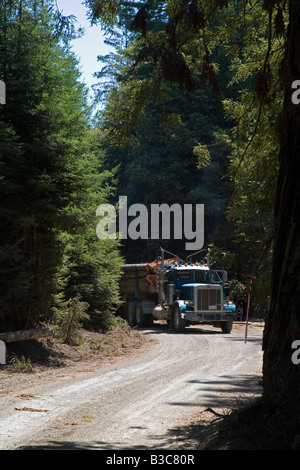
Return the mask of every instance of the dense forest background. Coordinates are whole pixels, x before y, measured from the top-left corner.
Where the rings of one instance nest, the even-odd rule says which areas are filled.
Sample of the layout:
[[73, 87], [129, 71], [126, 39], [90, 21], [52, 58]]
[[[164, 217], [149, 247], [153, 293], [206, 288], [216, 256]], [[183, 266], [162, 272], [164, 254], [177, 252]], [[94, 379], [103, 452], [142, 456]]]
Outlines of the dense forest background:
[[[140, 202], [149, 208], [151, 204], [205, 204], [205, 248], [210, 247], [213, 264], [229, 271], [231, 294], [237, 300], [247, 300], [249, 280], [254, 278], [252, 312], [263, 317], [269, 308], [273, 229], [273, 215], [274, 197], [278, 171], [278, 144], [276, 136], [276, 118], [283, 100], [277, 84], [273, 85], [272, 98], [262, 102], [256, 91], [256, 75], [262, 66], [269, 46], [268, 14], [262, 15], [259, 3], [237, 3], [216, 15], [210, 23], [205, 38], [197, 35], [197, 2], [179, 2], [177, 7], [158, 1], [148, 2], [145, 11], [142, 2], [120, 2], [117, 20], [113, 25], [102, 15], [108, 43], [114, 45], [116, 52], [100, 59], [106, 64], [98, 74], [101, 84], [97, 90], [99, 99], [106, 103], [99, 122], [104, 139], [105, 166], [109, 171], [116, 170], [117, 186], [111, 201], [116, 205], [118, 195], [127, 195], [128, 205]], [[183, 240], [128, 240], [122, 244], [122, 253], [128, 263], [155, 259], [156, 248], [161, 245], [185, 259]], [[281, 37], [273, 39], [269, 73], [273, 73], [282, 54]], [[86, 2], [92, 11], [91, 17], [96, 23], [100, 13], [92, 7], [100, 2]], [[171, 11], [174, 16], [171, 23], [168, 16]], [[203, 49], [208, 57], [203, 58]]]
[[[94, 1], [85, 1], [92, 23], [100, 22], [116, 52], [100, 59], [106, 65], [96, 74], [100, 80], [96, 91], [103, 110], [94, 116], [87, 99], [87, 91], [81, 83], [78, 63], [70, 49], [70, 41], [77, 33], [71, 18], [66, 18], [57, 10], [55, 2], [1, 1], [0, 76], [7, 86], [7, 104], [0, 107], [1, 209], [1, 329], [27, 328], [41, 321], [52, 321], [54, 315], [69, 313], [72, 305], [88, 307], [89, 321], [103, 329], [110, 324], [118, 298], [118, 281], [122, 262], [153, 261], [159, 245], [185, 258], [184, 240], [128, 240], [124, 242], [96, 239], [96, 206], [106, 202], [116, 205], [121, 194], [127, 196], [129, 204], [205, 204], [205, 248], [211, 247], [212, 262], [229, 271], [231, 291], [236, 300], [247, 300], [249, 280], [254, 276], [252, 306], [254, 313], [263, 317], [269, 306], [273, 228], [274, 194], [278, 170], [277, 158], [278, 146], [275, 136], [276, 115], [283, 99], [273, 85], [273, 99], [262, 104], [254, 90], [257, 71], [261, 69], [268, 46], [268, 14], [262, 16], [260, 4], [239, 2], [215, 15], [205, 37], [195, 37], [195, 30], [202, 27], [195, 1], [186, 2], [185, 13], [170, 2], [149, 1], [146, 14], [142, 2], [120, 1], [112, 17], [112, 5]], [[282, 44], [280, 37], [273, 40], [269, 72], [271, 76], [280, 57]], [[176, 21], [184, 23], [180, 35], [176, 35]], [[186, 63], [190, 67], [182, 77], [176, 72], [184, 69]], [[169, 23], [170, 12], [175, 19]], [[158, 56], [162, 67], [157, 67]]]

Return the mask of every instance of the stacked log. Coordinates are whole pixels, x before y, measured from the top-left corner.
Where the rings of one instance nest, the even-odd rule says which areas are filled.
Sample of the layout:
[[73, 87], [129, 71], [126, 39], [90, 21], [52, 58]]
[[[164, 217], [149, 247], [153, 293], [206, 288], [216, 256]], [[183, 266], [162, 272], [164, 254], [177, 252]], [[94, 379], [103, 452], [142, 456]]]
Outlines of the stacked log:
[[[122, 265], [123, 275], [120, 282], [120, 290], [123, 295], [134, 294], [137, 286], [141, 295], [154, 294], [156, 293], [156, 274], [158, 270], [161, 266], [156, 260], [150, 263], [130, 264]], [[165, 261], [165, 265], [174, 262], [173, 258]]]

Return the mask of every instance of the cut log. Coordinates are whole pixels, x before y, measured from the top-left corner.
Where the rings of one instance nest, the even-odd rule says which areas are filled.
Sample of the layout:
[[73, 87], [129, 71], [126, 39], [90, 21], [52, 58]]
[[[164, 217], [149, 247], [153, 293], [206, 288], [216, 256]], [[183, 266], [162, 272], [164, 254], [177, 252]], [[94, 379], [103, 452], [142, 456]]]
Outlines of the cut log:
[[[146, 278], [142, 278], [138, 280], [138, 287], [141, 292], [152, 294], [150, 293], [155, 293], [156, 288], [155, 287], [155, 283], [153, 286], [153, 281]], [[123, 294], [128, 293], [135, 293], [136, 281], [135, 279], [125, 279], [120, 282], [120, 290]]]
[[143, 271], [129, 271], [123, 272], [122, 279], [135, 279], [137, 275], [138, 280], [139, 279], [141, 279], [147, 277], [151, 271], [146, 271], [147, 270]]
[[122, 266], [122, 270], [125, 272], [135, 272], [136, 270], [139, 271], [146, 271], [151, 270], [151, 267], [149, 263], [143, 264], [145, 263], [140, 263], [142, 264], [127, 264]]
[[0, 333], [0, 341], [4, 341], [6, 343], [14, 342], [25, 341], [33, 339], [37, 339], [42, 338], [49, 337], [53, 335], [53, 331], [49, 328], [40, 328], [42, 329], [37, 329], [27, 330], [21, 331], [23, 330], [12, 332]]
[[[158, 271], [161, 267], [161, 262], [153, 261], [153, 262], [148, 264], [148, 268], [151, 272], [155, 273], [159, 272]], [[164, 265], [172, 264], [179, 261], [178, 259], [168, 259], [164, 260]]]
[[149, 290], [154, 293], [155, 291], [156, 293], [156, 276], [155, 274], [153, 275], [148, 275], [146, 278], [147, 281], [149, 286]]
[[[122, 270], [126, 273], [133, 272], [139, 272], [137, 273], [143, 272], [152, 273], [156, 273], [159, 268], [161, 267], [161, 263], [154, 260], [156, 261], [154, 261], [150, 263], [130, 264], [126, 264], [122, 266]], [[164, 261], [165, 265], [173, 263], [179, 260], [172, 259], [168, 259]]]

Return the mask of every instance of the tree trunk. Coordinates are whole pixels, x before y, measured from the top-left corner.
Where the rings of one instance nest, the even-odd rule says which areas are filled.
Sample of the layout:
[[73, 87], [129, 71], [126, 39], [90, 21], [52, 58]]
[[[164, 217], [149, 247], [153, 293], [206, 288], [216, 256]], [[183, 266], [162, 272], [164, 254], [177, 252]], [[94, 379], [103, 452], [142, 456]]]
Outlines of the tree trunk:
[[300, 367], [292, 362], [292, 344], [294, 340], [300, 340], [300, 220], [300, 106], [292, 103], [292, 81], [300, 79], [300, 55], [299, 51], [300, 37], [300, 2], [295, 0], [289, 0], [289, 22], [286, 46], [286, 62], [287, 68], [285, 100], [283, 112], [278, 127], [280, 141], [279, 172], [275, 202], [274, 253], [272, 280], [271, 305], [266, 321], [263, 344], [264, 355], [263, 364], [263, 394], [265, 399], [277, 403], [288, 400], [292, 406], [300, 406], [299, 400], [300, 394]]

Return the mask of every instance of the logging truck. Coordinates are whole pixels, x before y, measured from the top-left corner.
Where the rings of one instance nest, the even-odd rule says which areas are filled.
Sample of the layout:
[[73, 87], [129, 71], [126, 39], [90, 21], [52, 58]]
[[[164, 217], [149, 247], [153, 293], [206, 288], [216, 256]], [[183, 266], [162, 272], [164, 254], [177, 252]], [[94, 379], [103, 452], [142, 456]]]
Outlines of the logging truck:
[[[129, 264], [123, 265], [123, 275], [120, 286], [120, 290], [123, 298], [122, 309], [122, 314], [131, 325], [150, 326], [154, 320], [165, 320], [173, 330], [180, 332], [184, 331], [185, 327], [194, 324], [209, 324], [220, 327], [224, 333], [230, 333], [235, 317], [235, 306], [233, 302], [226, 301], [225, 290], [225, 284], [227, 280], [227, 271], [210, 269], [209, 250], [206, 257], [200, 261], [192, 261], [193, 257], [200, 254], [202, 250], [192, 254], [184, 261], [164, 249], [159, 248], [155, 262], [144, 264]], [[167, 259], [165, 255], [173, 256]]]

